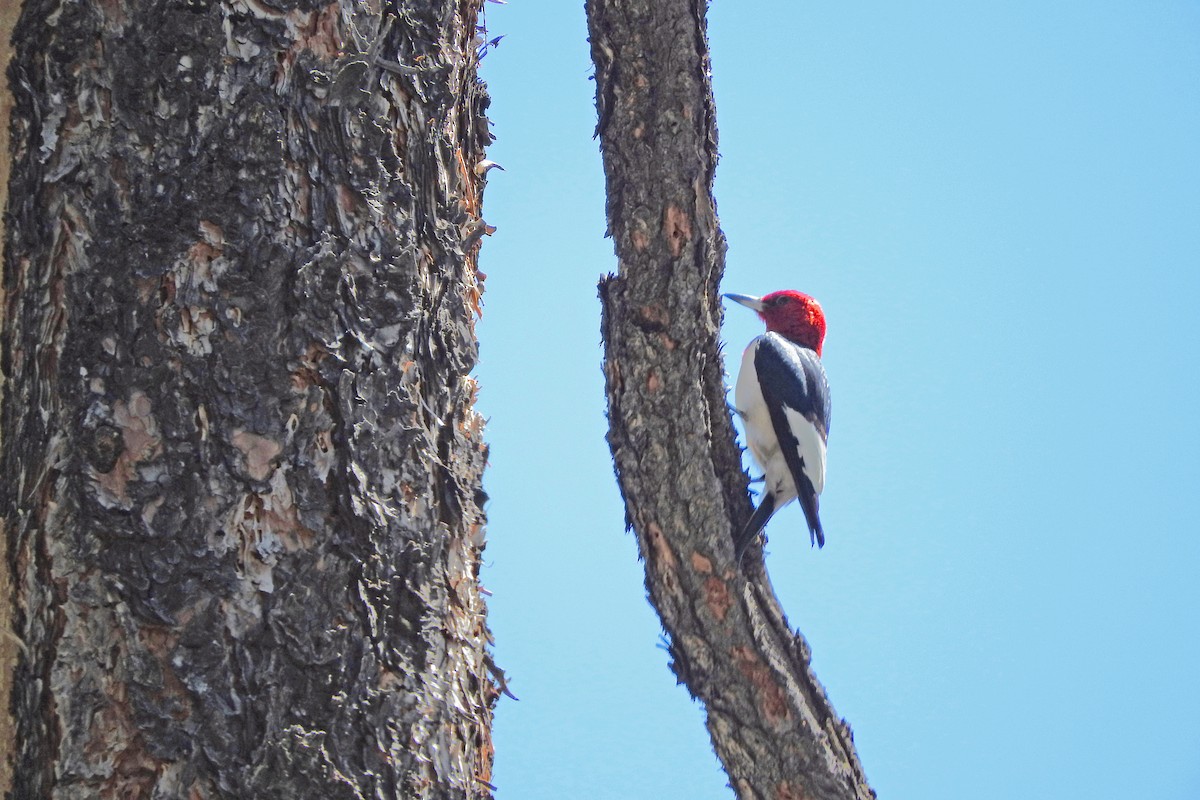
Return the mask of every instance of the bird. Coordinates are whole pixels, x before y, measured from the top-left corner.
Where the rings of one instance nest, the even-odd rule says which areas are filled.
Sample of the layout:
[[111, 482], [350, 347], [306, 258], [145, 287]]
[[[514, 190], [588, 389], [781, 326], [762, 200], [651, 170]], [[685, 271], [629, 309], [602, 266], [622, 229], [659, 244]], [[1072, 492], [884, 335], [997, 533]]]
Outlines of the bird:
[[777, 510], [798, 497], [805, 516], [812, 544], [823, 548], [825, 537], [819, 517], [819, 498], [825, 483], [827, 444], [831, 410], [829, 386], [821, 358], [827, 323], [821, 306], [813, 297], [795, 290], [781, 290], [759, 297], [729, 293], [723, 297], [756, 311], [766, 326], [766, 333], [753, 339], [744, 351], [734, 393], [734, 409], [743, 421], [751, 456], [764, 473], [765, 487], [761, 501], [748, 522], [734, 540], [736, 560], [740, 563], [743, 554]]

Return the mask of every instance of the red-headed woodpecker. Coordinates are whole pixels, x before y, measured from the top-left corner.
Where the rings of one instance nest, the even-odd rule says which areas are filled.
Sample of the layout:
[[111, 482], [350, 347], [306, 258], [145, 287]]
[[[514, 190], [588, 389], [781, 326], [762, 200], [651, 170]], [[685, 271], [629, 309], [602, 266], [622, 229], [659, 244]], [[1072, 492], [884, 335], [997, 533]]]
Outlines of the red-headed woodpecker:
[[818, 498], [824, 487], [826, 464], [826, 446], [830, 420], [830, 396], [826, 376], [820, 358], [826, 327], [823, 311], [815, 299], [795, 290], [773, 292], [760, 298], [728, 293], [724, 297], [755, 310], [766, 325], [767, 333], [754, 339], [744, 352], [734, 394], [735, 410], [742, 417], [751, 454], [764, 473], [765, 487], [762, 500], [746, 526], [735, 539], [735, 550], [738, 561], [777, 509], [798, 497], [806, 518], [812, 542], [823, 547], [824, 535], [818, 514]]

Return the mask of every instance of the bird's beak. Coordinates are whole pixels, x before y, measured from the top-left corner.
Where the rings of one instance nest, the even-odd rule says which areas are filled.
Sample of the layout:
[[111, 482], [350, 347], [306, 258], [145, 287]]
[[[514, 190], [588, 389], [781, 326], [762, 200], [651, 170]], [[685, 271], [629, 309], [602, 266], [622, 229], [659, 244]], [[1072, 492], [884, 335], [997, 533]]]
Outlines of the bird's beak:
[[751, 296], [732, 293], [727, 293], [722, 296], [739, 304], [752, 309], [760, 313], [764, 310], [764, 306], [760, 298]]

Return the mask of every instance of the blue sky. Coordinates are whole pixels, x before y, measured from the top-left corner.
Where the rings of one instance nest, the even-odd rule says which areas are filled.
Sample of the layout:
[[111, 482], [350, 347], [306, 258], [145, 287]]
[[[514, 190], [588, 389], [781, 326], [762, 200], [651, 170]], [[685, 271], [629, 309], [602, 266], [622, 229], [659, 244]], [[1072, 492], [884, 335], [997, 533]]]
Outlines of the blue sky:
[[[810, 549], [800, 509], [788, 507], [769, 526], [768, 568], [785, 610], [813, 647], [815, 670], [854, 731], [868, 777], [882, 798], [1200, 798], [1200, 527], [1195, 520], [1200, 491], [1200, 5], [1194, 3], [737, 3], [719, 0], [709, 14], [721, 155], [715, 196], [730, 246], [723, 290], [754, 294], [794, 287], [820, 298], [830, 323], [825, 355], [834, 403], [822, 516], [829, 542], [823, 552]], [[621, 506], [606, 445], [596, 280], [616, 266], [606, 228], [583, 2], [512, 1], [487, 7], [490, 34], [506, 37], [484, 60], [496, 140], [484, 215], [499, 231], [485, 242], [486, 302], [482, 324], [481, 409], [490, 419], [488, 586], [496, 655], [521, 701], [503, 700], [496, 711], [497, 798], [731, 798], [707, 738], [701, 710], [673, 680]], [[727, 370], [760, 326], [752, 313], [734, 306], [726, 317]]]

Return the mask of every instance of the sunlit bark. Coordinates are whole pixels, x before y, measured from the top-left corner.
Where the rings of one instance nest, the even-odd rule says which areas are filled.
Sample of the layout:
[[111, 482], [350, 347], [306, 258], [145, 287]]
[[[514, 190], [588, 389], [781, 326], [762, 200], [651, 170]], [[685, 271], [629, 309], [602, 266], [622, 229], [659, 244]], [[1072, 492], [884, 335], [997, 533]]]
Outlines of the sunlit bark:
[[473, 381], [482, 177], [474, 170], [488, 141], [485, 91], [476, 76], [478, 2], [260, 2], [256, 0], [27, 0], [14, 36], [12, 173], [4, 264], [1, 504], [18, 660], [13, 685], [13, 798], [490, 797], [492, 682], [484, 605], [477, 582], [484, 523], [480, 478], [486, 456]]

